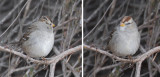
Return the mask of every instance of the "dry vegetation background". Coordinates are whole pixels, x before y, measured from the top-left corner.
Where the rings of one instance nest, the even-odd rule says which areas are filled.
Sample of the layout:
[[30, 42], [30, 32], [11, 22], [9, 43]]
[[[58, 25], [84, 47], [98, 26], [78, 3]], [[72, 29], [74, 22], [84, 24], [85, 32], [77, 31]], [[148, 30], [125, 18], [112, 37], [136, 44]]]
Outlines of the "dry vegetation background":
[[[81, 23], [81, 14], [82, 10], [81, 5], [81, 0], [0, 0], [0, 44], [1, 48], [0, 53], [0, 77], [54, 77], [80, 77], [82, 72], [81, 67], [82, 69], [81, 62], [82, 55], [81, 52], [81, 46], [77, 45], [81, 45], [81, 38], [82, 34]], [[42, 16], [47, 16], [53, 20], [53, 23], [56, 24], [57, 28], [55, 30], [56, 34], [55, 37], [55, 41], [53, 49], [49, 55], [46, 57], [50, 59], [49, 60], [58, 55], [77, 46], [79, 47], [79, 49], [74, 51], [76, 51], [76, 52], [65, 55], [61, 55], [66, 57], [61, 57], [59, 58], [63, 58], [62, 60], [53, 58], [55, 59], [53, 60], [61, 60], [56, 63], [52, 62], [48, 64], [45, 64], [45, 62], [41, 60], [36, 60], [29, 57], [27, 58], [22, 52], [20, 47], [15, 44], [11, 43], [18, 42], [29, 25], [35, 21], [36, 21]], [[9, 50], [7, 51], [6, 49], [16, 50], [14, 51], [20, 52], [20, 54], [14, 53]], [[57, 65], [54, 67], [55, 63]], [[35, 62], [39, 62], [40, 63], [35, 63]], [[3, 49], [2, 47], [4, 47], [4, 51]]]
[[[84, 31], [84, 49], [85, 47], [84, 54], [84, 66], [83, 70], [84, 74], [84, 77], [134, 77], [138, 76], [138, 75], [142, 77], [160, 77], [160, 54], [158, 53], [154, 54], [150, 56], [150, 52], [147, 56], [149, 55], [149, 58], [142, 56], [143, 57], [144, 61], [138, 62], [132, 62], [134, 63], [127, 62], [125, 63], [126, 60], [115, 57], [118, 60], [122, 60], [113, 63], [113, 58], [112, 54], [109, 54], [109, 56], [107, 56], [109, 51], [107, 50], [106, 50], [108, 39], [110, 36], [111, 31], [117, 26], [119, 25], [121, 19], [125, 16], [132, 16], [138, 25], [139, 31], [141, 34], [141, 43], [140, 47], [138, 51], [134, 56], [141, 55], [151, 49], [160, 45], [160, 1], [158, 0], [84, 0], [84, 6], [83, 4], [84, 10], [84, 27], [83, 25]], [[99, 50], [99, 49], [107, 51], [106, 54], [102, 54], [106, 52], [103, 52]], [[155, 52], [159, 52], [159, 48], [158, 50]]]

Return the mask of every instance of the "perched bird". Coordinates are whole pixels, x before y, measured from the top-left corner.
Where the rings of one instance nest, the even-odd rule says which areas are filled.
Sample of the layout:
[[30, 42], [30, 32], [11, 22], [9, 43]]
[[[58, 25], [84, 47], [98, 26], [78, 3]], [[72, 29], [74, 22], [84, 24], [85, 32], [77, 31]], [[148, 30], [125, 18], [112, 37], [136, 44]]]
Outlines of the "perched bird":
[[127, 56], [134, 55], [138, 49], [140, 44], [140, 33], [138, 31], [137, 25], [133, 19], [131, 19], [133, 18], [129, 16], [125, 16], [120, 23], [120, 27], [119, 25], [113, 33], [110, 41], [109, 42], [109, 48], [113, 54], [117, 55], [118, 56], [124, 57]]
[[53, 46], [54, 42], [54, 38], [53, 27], [55, 27], [55, 26], [47, 16], [42, 16], [39, 20], [35, 22], [30, 25], [30, 28], [28, 28], [27, 32], [26, 32], [21, 40], [22, 44], [21, 43], [22, 47], [22, 50], [29, 56], [35, 58], [43, 57], [47, 56], [50, 52]]

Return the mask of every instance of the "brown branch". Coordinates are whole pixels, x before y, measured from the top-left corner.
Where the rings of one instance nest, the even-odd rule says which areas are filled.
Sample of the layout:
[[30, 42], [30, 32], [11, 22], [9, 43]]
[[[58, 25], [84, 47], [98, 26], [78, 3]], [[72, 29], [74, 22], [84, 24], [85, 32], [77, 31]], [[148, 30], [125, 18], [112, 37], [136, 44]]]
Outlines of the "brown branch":
[[82, 47], [82, 45], [78, 45], [80, 46], [77, 46], [73, 48], [71, 48], [61, 53], [61, 54], [54, 57], [49, 61], [48, 60], [48, 64], [55, 62], [57, 63], [57, 62], [65, 57], [78, 51], [81, 51]]
[[87, 49], [95, 51], [108, 56], [111, 58], [117, 59], [119, 61], [127, 62], [131, 62], [136, 63], [136, 72], [135, 76], [137, 77], [141, 77], [140, 76], [141, 65], [144, 60], [149, 57], [155, 53], [156, 53], [160, 52], [160, 46], [158, 46], [154, 48], [151, 49], [145, 53], [140, 55], [136, 57], [134, 57], [136, 58], [132, 60], [128, 59], [124, 59], [119, 57], [107, 52], [108, 51], [106, 51], [99, 49], [86, 45], [84, 45], [84, 48]]
[[84, 48], [87, 49], [95, 51], [101, 53], [110, 57], [110, 58], [114, 58], [120, 61], [127, 62], [131, 62], [135, 63], [139, 61], [143, 61], [147, 58], [153, 54], [157, 52], [160, 52], [160, 46], [154, 48], [143, 54], [132, 60], [128, 59], [124, 59], [114, 55], [106, 51], [96, 48], [86, 45], [84, 45]]
[[77, 46], [73, 48], [71, 48], [61, 53], [61, 54], [49, 59], [50, 60], [45, 61], [37, 60], [25, 55], [21, 53], [7, 48], [0, 46], [0, 51], [8, 52], [14, 54], [27, 60], [30, 60], [32, 62], [42, 64], [47, 64], [56, 63], [65, 57], [71, 54], [81, 50], [82, 46], [83, 45], [78, 45], [80, 46]]
[[132, 61], [128, 59], [124, 59], [119, 57], [112, 54], [107, 51], [102, 50], [97, 48], [92, 47], [84, 44], [84, 49], [87, 49], [98, 52], [105, 55], [109, 56], [110, 58], [114, 58], [118, 60], [119, 61], [127, 62], [131, 62]]

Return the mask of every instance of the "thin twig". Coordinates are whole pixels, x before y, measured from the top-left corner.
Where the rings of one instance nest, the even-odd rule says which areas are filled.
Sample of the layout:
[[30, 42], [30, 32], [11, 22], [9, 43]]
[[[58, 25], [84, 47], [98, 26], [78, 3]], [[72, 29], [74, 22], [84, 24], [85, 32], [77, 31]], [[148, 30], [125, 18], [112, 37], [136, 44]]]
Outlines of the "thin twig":
[[20, 0], [20, 1], [8, 14], [0, 21], [0, 25], [2, 25], [12, 14], [18, 7], [19, 6], [21, 5], [24, 0]]
[[84, 36], [83, 40], [87, 37], [93, 32], [103, 19], [111, 6], [112, 5], [114, 1], [112, 1], [112, 2], [108, 7], [105, 12], [101, 18], [97, 23], [93, 29], [85, 36]]
[[22, 12], [23, 10], [30, 0], [28, 0], [24, 5], [17, 16], [14, 20], [9, 26], [0, 36], [1, 37], [6, 33], [15, 22], [18, 18]]

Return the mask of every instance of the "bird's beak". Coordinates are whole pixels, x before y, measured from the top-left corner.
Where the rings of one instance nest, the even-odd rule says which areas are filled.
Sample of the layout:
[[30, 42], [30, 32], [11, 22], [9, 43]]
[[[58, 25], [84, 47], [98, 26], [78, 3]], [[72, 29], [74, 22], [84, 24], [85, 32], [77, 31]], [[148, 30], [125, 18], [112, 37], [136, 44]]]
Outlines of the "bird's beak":
[[123, 23], [121, 23], [120, 26], [123, 27], [126, 25]]
[[55, 24], [52, 24], [52, 27], [55, 27]]

